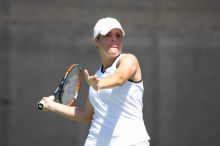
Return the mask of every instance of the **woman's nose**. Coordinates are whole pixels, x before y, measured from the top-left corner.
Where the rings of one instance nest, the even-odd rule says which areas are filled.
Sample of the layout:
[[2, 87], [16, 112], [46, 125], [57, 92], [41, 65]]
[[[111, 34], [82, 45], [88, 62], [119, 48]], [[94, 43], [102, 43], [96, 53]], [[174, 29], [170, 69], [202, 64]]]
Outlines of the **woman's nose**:
[[112, 41], [115, 42], [117, 41], [117, 37], [113, 35], [112, 37]]

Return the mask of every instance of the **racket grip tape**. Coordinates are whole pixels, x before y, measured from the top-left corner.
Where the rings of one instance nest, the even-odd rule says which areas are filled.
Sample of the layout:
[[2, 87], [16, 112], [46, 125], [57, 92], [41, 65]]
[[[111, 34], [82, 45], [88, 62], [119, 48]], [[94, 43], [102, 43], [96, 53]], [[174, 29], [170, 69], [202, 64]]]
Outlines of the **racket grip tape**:
[[[43, 98], [39, 103], [38, 101], [37, 107], [39, 110], [43, 110], [45, 103], [44, 104]], [[54, 95], [52, 95], [48, 97], [50, 100], [54, 100], [55, 99]]]

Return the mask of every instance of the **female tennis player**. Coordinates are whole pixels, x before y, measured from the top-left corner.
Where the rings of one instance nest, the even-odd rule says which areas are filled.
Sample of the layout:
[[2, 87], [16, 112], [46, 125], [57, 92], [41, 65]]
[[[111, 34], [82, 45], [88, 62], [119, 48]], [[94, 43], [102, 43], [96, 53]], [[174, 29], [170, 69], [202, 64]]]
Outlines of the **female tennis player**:
[[43, 111], [50, 111], [79, 122], [88, 123], [92, 122], [88, 135], [84, 145], [87, 146], [149, 146], [149, 140], [150, 138], [147, 132], [143, 119], [143, 94], [144, 90], [141, 69], [137, 58], [133, 54], [127, 53], [122, 53], [122, 45], [125, 32], [118, 21], [115, 18], [108, 17], [98, 20], [94, 28], [93, 36], [96, 47], [101, 59], [101, 63], [100, 67], [94, 75], [90, 75], [87, 70], [84, 70], [86, 80], [90, 87], [89, 90], [89, 96], [84, 107], [70, 106], [57, 103], [51, 100], [47, 97], [42, 98], [45, 104]]

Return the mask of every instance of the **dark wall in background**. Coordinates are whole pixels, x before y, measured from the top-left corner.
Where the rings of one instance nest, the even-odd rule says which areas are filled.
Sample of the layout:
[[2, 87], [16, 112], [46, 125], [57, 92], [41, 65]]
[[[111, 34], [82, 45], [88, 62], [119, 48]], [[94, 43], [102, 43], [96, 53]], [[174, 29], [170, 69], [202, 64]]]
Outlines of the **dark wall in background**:
[[[82, 146], [86, 137], [89, 126], [74, 122], [50, 113], [41, 112], [37, 110], [36, 105], [40, 98], [51, 94], [62, 76], [65, 69], [72, 63], [78, 63], [93, 73], [99, 66], [100, 61], [92, 40], [92, 34], [93, 26], [99, 18], [109, 16], [117, 18], [122, 24], [126, 32], [126, 37], [124, 43], [124, 52], [131, 52], [139, 58], [142, 69], [145, 88], [144, 103], [144, 117], [147, 128], [152, 140], [151, 146], [220, 146], [220, 118], [219, 114], [220, 106], [220, 0], [137, 0], [104, 1], [100, 0], [52, 0], [0, 0], [0, 127], [0, 146], [56, 146], [67, 145]], [[77, 104], [82, 105], [87, 95], [88, 86], [84, 81]]]

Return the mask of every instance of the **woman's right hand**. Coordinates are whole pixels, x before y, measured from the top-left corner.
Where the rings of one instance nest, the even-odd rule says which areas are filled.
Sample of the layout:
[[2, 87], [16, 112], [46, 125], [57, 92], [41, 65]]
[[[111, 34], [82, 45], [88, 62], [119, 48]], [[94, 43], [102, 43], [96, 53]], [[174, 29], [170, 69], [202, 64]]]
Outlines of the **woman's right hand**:
[[52, 104], [55, 102], [52, 100], [51, 100], [50, 96], [48, 97], [43, 97], [41, 101], [43, 105], [43, 109], [42, 110], [46, 112], [47, 111], [51, 109], [52, 108]]

